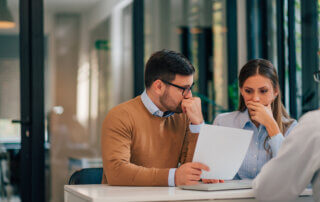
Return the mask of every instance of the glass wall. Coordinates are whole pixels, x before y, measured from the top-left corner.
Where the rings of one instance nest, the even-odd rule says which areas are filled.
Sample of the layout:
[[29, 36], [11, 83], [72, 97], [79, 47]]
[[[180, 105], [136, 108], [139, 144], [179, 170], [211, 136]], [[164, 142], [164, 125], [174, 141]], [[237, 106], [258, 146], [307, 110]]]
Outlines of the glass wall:
[[299, 0], [295, 0], [295, 42], [296, 48], [295, 46], [296, 56], [296, 91], [297, 113], [297, 117], [300, 117], [302, 114], [302, 66], [302, 41], [301, 36], [302, 38], [302, 33], [301, 29], [302, 29], [301, 25], [302, 21], [301, 14], [301, 5]]
[[[257, 58], [259, 57], [270, 60], [278, 70], [280, 82], [282, 89], [283, 101], [288, 111], [293, 117], [298, 118], [308, 111], [315, 109], [319, 106], [317, 87], [313, 82], [312, 73], [318, 68], [316, 64], [319, 64], [319, 56], [314, 56], [314, 52], [320, 49], [312, 45], [312, 41], [318, 43], [319, 37], [319, 31], [315, 31], [319, 26], [317, 21], [319, 14], [319, 8], [316, 8], [319, 2], [315, 0], [306, 2], [298, 0], [292, 1], [265, 1], [247, 0], [247, 9], [246, 13], [247, 17], [248, 43], [248, 59]], [[308, 54], [309, 50], [313, 54]]]
[[[47, 201], [63, 201], [63, 188], [71, 175], [76, 169], [88, 167], [102, 167], [100, 144], [101, 125], [109, 109], [133, 97], [132, 17], [132, 0], [113, 1], [95, 0], [90, 2], [85, 0], [76, 1], [72, 0], [60, 1], [44, 0], [44, 44], [45, 56], [44, 73], [46, 134], [45, 155], [45, 185]], [[12, 16], [13, 26], [8, 27], [0, 20], [0, 174], [0, 202], [4, 197], [11, 201], [20, 201], [20, 174], [20, 141], [21, 137], [19, 124], [12, 124], [12, 120], [20, 120], [20, 77], [19, 40], [19, 2], [15, 0], [0, 0], [1, 10], [8, 9]]]
[[19, 1], [12, 1], [2, 0], [0, 3], [1, 11], [7, 10], [7, 17], [5, 21], [1, 18], [0, 21], [0, 201], [5, 200], [4, 198], [10, 198], [16, 200], [20, 200], [19, 196], [19, 181], [20, 183], [19, 175], [15, 175], [19, 173], [20, 145], [21, 140], [20, 129], [20, 124], [12, 124], [12, 120], [20, 120], [20, 109], [21, 105], [20, 100], [20, 62], [19, 31]]
[[45, 108], [47, 123], [48, 141], [50, 145], [48, 158], [47, 158], [49, 174], [47, 181], [47, 199], [53, 202], [63, 201], [63, 188], [71, 175], [75, 170], [88, 167], [102, 167], [100, 144], [101, 125], [109, 109], [118, 104], [133, 97], [132, 58], [132, 1], [106, 1], [102, 0], [86, 1], [58, 1], [44, 0], [44, 8], [45, 36], [48, 42], [47, 46], [48, 54], [45, 69]]
[[[209, 86], [208, 90], [208, 94], [210, 99], [215, 101], [215, 106], [212, 106], [212, 113], [208, 113], [208, 120], [213, 122], [214, 117], [219, 113], [226, 111], [228, 108], [228, 83], [227, 79], [228, 73], [227, 45], [227, 32], [228, 30], [226, 24], [226, 0], [220, 0], [218, 1], [214, 1], [213, 4], [212, 20], [213, 22], [213, 36], [212, 34], [213, 39], [212, 43], [213, 47], [212, 71], [213, 77], [212, 81]], [[237, 101], [237, 97], [235, 97], [232, 99]], [[234, 93], [237, 95], [238, 92]]]
[[183, 53], [192, 63], [196, 70], [194, 79], [195, 85], [193, 94], [202, 98], [205, 117], [207, 122], [212, 122], [215, 114], [227, 110], [228, 106], [227, 59], [227, 39], [226, 16], [226, 0], [220, 0], [216, 1], [208, 0], [144, 0], [145, 8], [145, 26], [144, 30], [145, 40], [145, 63], [153, 52], [163, 49], [171, 49]]
[[[229, 70], [228, 62], [228, 31], [236, 31], [246, 26], [247, 31], [238, 33], [238, 40], [242, 40], [245, 33], [247, 44], [238, 49], [239, 61], [256, 58], [264, 58], [270, 60], [278, 70], [283, 92], [284, 103], [288, 111], [293, 110], [293, 116], [299, 118], [308, 108], [306, 103], [310, 99], [316, 99], [317, 95], [306, 84], [307, 80], [303, 78], [302, 68], [308, 68], [307, 66], [303, 67], [303, 46], [302, 33], [303, 25], [308, 24], [307, 18], [302, 18], [301, 11], [301, 1], [297, 0], [293, 1], [294, 19], [289, 19], [288, 1], [264, 0], [260, 1], [254, 0], [238, 1], [238, 20], [245, 12], [246, 18], [245, 22], [238, 21], [238, 27], [227, 27], [227, 0], [208, 1], [190, 0], [168, 0], [164, 1], [154, 0], [145, 0], [145, 62], [154, 51], [166, 48], [182, 52], [192, 62], [196, 69], [194, 94], [201, 97], [203, 102], [203, 111], [207, 122], [212, 122], [216, 114], [225, 111], [229, 111], [230, 101], [236, 107], [238, 96], [236, 81], [233, 83], [227, 79]], [[295, 30], [289, 34], [289, 26]], [[240, 9], [244, 3], [246, 9]], [[319, 105], [313, 103], [314, 107], [308, 107], [313, 108]], [[293, 24], [288, 24], [294, 20]], [[245, 62], [241, 62], [240, 67]], [[282, 8], [279, 7], [282, 2]], [[283, 38], [280, 37], [283, 32]]]

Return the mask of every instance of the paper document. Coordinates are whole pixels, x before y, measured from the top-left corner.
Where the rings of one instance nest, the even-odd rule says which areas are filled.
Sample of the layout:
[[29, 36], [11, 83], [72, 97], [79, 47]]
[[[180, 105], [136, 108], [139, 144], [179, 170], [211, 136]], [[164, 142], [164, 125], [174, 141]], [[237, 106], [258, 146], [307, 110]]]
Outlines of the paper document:
[[204, 124], [201, 128], [197, 143], [193, 159], [193, 162], [198, 162], [202, 163], [206, 165], [210, 168], [210, 172], [202, 171], [201, 179], [220, 179], [229, 180], [233, 179], [240, 167], [244, 159], [250, 143], [252, 137], [253, 131], [233, 128], [211, 125]]

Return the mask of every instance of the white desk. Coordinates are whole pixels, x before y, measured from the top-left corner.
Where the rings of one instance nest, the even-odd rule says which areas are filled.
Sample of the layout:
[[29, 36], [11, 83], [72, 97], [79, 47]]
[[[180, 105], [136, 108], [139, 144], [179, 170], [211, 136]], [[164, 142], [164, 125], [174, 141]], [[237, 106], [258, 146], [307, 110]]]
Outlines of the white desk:
[[[214, 191], [210, 192], [204, 191], [195, 191], [183, 190], [179, 188], [173, 187], [132, 187], [120, 186], [98, 185], [65, 185], [64, 190], [64, 202], [96, 202], [119, 201], [169, 201], [186, 200], [195, 201], [213, 199], [217, 201], [222, 198], [224, 202], [231, 201], [256, 201], [254, 198], [252, 189], [241, 190], [223, 191]], [[304, 191], [302, 195], [306, 195], [306, 197], [301, 197], [296, 201], [313, 201], [312, 196], [311, 198], [312, 191], [309, 189]], [[225, 200], [227, 199], [233, 199], [231, 200]]]

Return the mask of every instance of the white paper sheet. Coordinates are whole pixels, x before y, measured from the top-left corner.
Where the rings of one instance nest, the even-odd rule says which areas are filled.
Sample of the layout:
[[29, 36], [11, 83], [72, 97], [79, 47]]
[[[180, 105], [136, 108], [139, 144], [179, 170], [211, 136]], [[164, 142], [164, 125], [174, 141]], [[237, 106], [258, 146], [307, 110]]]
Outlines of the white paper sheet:
[[193, 159], [193, 162], [200, 162], [210, 167], [210, 172], [202, 171], [201, 179], [220, 179], [229, 180], [233, 179], [240, 167], [244, 159], [250, 143], [252, 137], [253, 131], [233, 128], [218, 126], [204, 124], [201, 128], [196, 147]]

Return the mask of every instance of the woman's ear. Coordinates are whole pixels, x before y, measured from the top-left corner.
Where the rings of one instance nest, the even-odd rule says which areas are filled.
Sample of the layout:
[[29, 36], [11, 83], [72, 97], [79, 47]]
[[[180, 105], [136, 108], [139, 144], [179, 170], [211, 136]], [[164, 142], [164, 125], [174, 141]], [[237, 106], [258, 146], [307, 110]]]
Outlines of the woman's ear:
[[243, 95], [243, 88], [240, 88], [240, 95], [244, 96]]
[[274, 94], [274, 99], [272, 100], [275, 100], [279, 94], [279, 89], [276, 89], [276, 90]]

